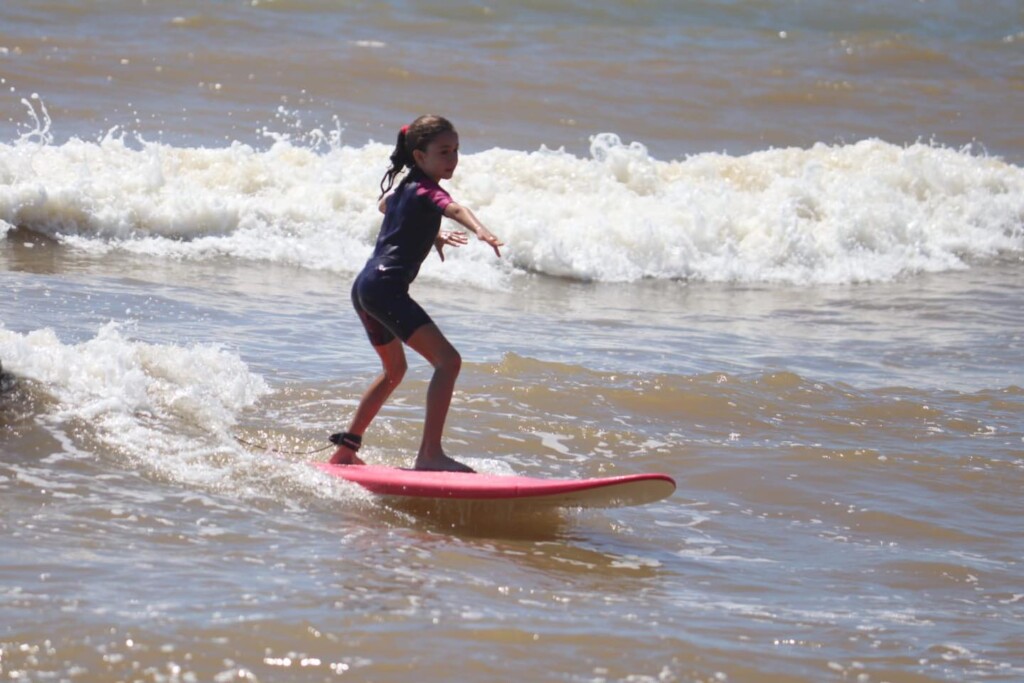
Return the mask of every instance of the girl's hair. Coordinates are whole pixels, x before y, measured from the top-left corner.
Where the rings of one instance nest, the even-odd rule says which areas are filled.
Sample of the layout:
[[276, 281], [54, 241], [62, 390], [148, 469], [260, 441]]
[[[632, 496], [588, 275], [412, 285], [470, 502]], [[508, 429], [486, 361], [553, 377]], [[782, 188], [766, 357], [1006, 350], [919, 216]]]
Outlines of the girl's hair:
[[402, 127], [398, 134], [395, 148], [390, 157], [391, 164], [381, 181], [382, 198], [393, 187], [395, 179], [405, 168], [415, 168], [413, 150], [425, 151], [430, 142], [442, 133], [455, 131], [453, 124], [443, 117], [435, 115], [423, 115], [414, 120], [411, 124]]

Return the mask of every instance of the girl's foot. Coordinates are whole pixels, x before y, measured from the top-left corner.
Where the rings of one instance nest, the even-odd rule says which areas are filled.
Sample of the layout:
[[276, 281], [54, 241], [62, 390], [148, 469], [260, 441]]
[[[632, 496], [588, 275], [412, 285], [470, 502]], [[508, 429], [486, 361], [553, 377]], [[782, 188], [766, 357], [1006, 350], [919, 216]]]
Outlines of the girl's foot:
[[330, 464], [337, 465], [365, 465], [365, 462], [360, 459], [353, 450], [345, 446], [340, 446], [332, 456], [329, 461]]
[[451, 458], [442, 452], [441, 454], [435, 456], [429, 457], [421, 455], [417, 457], [414, 467], [415, 470], [422, 471], [447, 471], [452, 472], [475, 473], [472, 468]]

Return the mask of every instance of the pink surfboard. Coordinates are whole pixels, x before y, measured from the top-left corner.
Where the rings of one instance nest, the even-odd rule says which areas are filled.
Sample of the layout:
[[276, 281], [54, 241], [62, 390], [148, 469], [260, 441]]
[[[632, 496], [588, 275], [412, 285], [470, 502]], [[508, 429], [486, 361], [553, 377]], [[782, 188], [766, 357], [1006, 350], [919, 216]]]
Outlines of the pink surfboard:
[[322, 462], [310, 463], [325, 473], [358, 484], [376, 495], [425, 499], [492, 501], [519, 501], [540, 507], [591, 507], [595, 508], [633, 506], [654, 502], [670, 496], [677, 486], [669, 475], [650, 473], [586, 479], [544, 479], [530, 477], [448, 472], [429, 472], [369, 465], [333, 465]]

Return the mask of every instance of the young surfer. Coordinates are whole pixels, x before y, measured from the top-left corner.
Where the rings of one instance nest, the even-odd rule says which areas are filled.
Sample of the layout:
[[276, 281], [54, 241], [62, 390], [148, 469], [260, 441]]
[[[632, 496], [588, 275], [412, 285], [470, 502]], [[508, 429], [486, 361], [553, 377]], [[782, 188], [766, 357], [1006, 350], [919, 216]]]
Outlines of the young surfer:
[[[384, 368], [364, 394], [345, 432], [332, 435], [330, 440], [339, 446], [329, 461], [333, 464], [365, 464], [357, 455], [364, 432], [407, 371], [403, 342], [421, 355], [435, 368], [427, 393], [424, 429], [414, 469], [472, 472], [471, 468], [449, 457], [442, 448], [441, 438], [462, 358], [423, 309], [409, 296], [408, 289], [433, 246], [444, 261], [443, 247], [467, 244], [466, 233], [439, 230], [442, 216], [454, 220], [493, 248], [499, 258], [502, 242], [483, 225], [470, 210], [454, 201], [438, 182], [452, 177], [459, 160], [459, 137], [452, 124], [441, 116], [427, 115], [418, 118], [399, 132], [389, 168], [382, 179], [379, 207], [384, 217], [374, 251], [352, 286], [352, 303]], [[396, 177], [408, 167], [409, 172], [392, 191]]]

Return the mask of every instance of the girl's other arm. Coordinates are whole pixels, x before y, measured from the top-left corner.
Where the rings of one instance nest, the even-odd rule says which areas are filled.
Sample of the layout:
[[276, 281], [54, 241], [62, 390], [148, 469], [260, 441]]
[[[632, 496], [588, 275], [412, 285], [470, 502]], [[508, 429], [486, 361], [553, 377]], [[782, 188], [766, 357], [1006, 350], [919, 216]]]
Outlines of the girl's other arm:
[[444, 216], [455, 221], [474, 233], [478, 238], [491, 246], [494, 250], [497, 256], [501, 256], [499, 248], [505, 244], [488, 230], [476, 217], [469, 209], [453, 201], [444, 210]]

